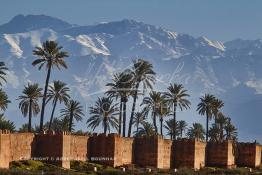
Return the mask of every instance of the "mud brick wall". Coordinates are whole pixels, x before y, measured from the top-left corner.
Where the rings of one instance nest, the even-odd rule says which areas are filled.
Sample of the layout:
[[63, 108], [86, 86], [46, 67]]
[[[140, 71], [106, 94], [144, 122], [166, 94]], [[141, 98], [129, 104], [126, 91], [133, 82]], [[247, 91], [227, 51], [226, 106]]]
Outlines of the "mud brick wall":
[[236, 161], [238, 166], [259, 167], [257, 166], [260, 166], [261, 160], [261, 146], [255, 143], [238, 143], [237, 146], [237, 161]]
[[42, 134], [36, 135], [36, 148], [37, 148], [34, 154], [36, 158], [37, 157], [43, 159], [43, 160], [56, 165], [66, 168], [70, 168], [70, 153], [71, 139], [70, 134], [66, 132], [56, 134], [54, 133]]
[[71, 135], [71, 139], [70, 154], [72, 156], [70, 156], [72, 160], [77, 160], [86, 161], [88, 158], [88, 136], [83, 136]]
[[95, 162], [106, 165], [114, 166], [114, 150], [115, 148], [114, 137], [110, 135], [111, 136], [107, 136], [103, 134], [99, 134], [99, 135], [94, 134], [89, 140], [89, 159], [90, 161]]
[[233, 142], [231, 141], [226, 141], [222, 142], [209, 142], [207, 145], [206, 153], [207, 155], [206, 165], [208, 166], [221, 167], [230, 168], [235, 166], [235, 159], [234, 155]]
[[171, 163], [173, 159], [172, 148], [172, 141], [167, 139], [158, 138], [158, 143], [157, 148], [158, 146], [157, 159], [158, 157], [157, 162], [157, 168], [166, 169], [170, 169], [171, 167]]
[[101, 135], [95, 135], [89, 139], [89, 160], [99, 163], [112, 166], [114, 167], [129, 164], [131, 164], [133, 159], [133, 145], [134, 139], [132, 138], [123, 138], [121, 137], [117, 134], [110, 134], [107, 136], [103, 134], [99, 134]]
[[195, 163], [194, 167], [195, 169], [199, 169], [203, 167], [205, 167], [206, 157], [206, 143], [204, 142], [199, 141], [195, 140]]
[[180, 139], [182, 140], [178, 140], [174, 141], [173, 150], [174, 148], [174, 167], [177, 168], [187, 167], [188, 168], [200, 169], [200, 168], [205, 166], [205, 153], [206, 143], [195, 140], [187, 139]]
[[20, 160], [26, 160], [31, 159], [32, 156], [34, 151], [35, 145], [35, 135], [32, 133], [14, 133], [10, 134], [10, 157], [11, 161]]
[[172, 141], [163, 139], [161, 136], [153, 136], [149, 137], [143, 137], [135, 138], [134, 153], [134, 164], [135, 164], [146, 167], [146, 166], [150, 166], [163, 169], [169, 169], [171, 165], [172, 157], [171, 150], [172, 152]]
[[157, 151], [158, 145], [158, 140], [157, 136], [153, 136], [149, 137], [143, 137], [135, 138], [135, 145], [134, 152], [135, 164], [139, 165], [140, 166], [148, 166], [157, 167], [157, 155], [158, 149]]
[[115, 144], [115, 155], [114, 166], [118, 166], [132, 164], [133, 162], [133, 149], [134, 139], [132, 138], [127, 138], [116, 136], [115, 138], [114, 136]]
[[189, 140], [183, 139], [184, 140], [180, 140], [174, 141], [173, 150], [174, 148], [174, 166], [175, 168], [188, 167], [192, 168], [194, 167], [195, 149], [195, 144], [193, 140]]
[[10, 142], [10, 132], [8, 131], [4, 131], [0, 130], [0, 168], [9, 168], [9, 163], [11, 160]]

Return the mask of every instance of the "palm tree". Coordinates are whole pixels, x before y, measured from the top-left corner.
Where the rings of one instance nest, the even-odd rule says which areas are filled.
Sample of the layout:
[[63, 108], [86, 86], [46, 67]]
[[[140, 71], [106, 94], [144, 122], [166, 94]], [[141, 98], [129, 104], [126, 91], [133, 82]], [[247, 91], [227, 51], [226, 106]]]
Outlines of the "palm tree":
[[47, 94], [48, 99], [47, 102], [51, 100], [52, 100], [53, 107], [49, 123], [48, 130], [52, 129], [51, 128], [52, 123], [55, 110], [57, 103], [58, 100], [60, 104], [63, 103], [67, 103], [70, 97], [68, 93], [70, 90], [66, 85], [66, 83], [64, 83], [58, 80], [53, 82], [53, 85], [49, 85], [48, 93]]
[[139, 126], [139, 125], [144, 123], [146, 119], [147, 113], [147, 112], [144, 108], [142, 111], [138, 112], [135, 113], [134, 117], [134, 121], [133, 121], [135, 126], [137, 129], [136, 130], [136, 134], [138, 132]]
[[159, 116], [160, 126], [160, 133], [162, 137], [163, 135], [163, 118], [168, 115], [170, 114], [170, 109], [167, 105], [167, 101], [165, 99], [163, 95], [161, 97], [161, 101], [160, 106], [161, 107], [157, 108], [157, 115]]
[[206, 115], [206, 143], [208, 140], [208, 136], [209, 136], [208, 132], [209, 128], [209, 121], [212, 117], [213, 101], [214, 103], [215, 98], [214, 96], [209, 94], [205, 94], [204, 96], [200, 98], [200, 102], [197, 107], [197, 110], [200, 115]]
[[67, 68], [67, 66], [64, 60], [65, 57], [68, 57], [68, 53], [60, 50], [64, 47], [59, 46], [57, 45], [59, 44], [54, 41], [50, 41], [46, 40], [48, 41], [43, 42], [42, 47], [36, 47], [35, 51], [34, 49], [33, 51], [33, 55], [35, 55], [39, 57], [39, 58], [33, 61], [32, 64], [34, 66], [38, 66], [39, 71], [44, 66], [46, 66], [47, 72], [47, 73], [44, 90], [42, 105], [41, 110], [40, 127], [40, 131], [44, 130], [43, 129], [44, 115], [46, 102], [48, 86], [50, 77], [51, 75], [51, 71], [53, 67], [57, 67], [60, 71], [61, 67], [66, 68]]
[[153, 120], [153, 125], [155, 129], [154, 129], [157, 134], [158, 132], [158, 130], [156, 122], [157, 110], [160, 106], [163, 100], [163, 95], [159, 92], [153, 91], [149, 93], [149, 97], [145, 97], [142, 102], [141, 105], [145, 105], [145, 108], [147, 111], [148, 114], [150, 110], [152, 112]]
[[0, 114], [0, 130], [5, 130], [14, 131], [15, 130], [15, 126], [13, 122], [9, 120], [7, 120], [4, 116], [4, 114]]
[[217, 118], [218, 120], [220, 113], [221, 115], [221, 109], [224, 105], [224, 102], [222, 100], [215, 98], [213, 102], [212, 113], [214, 116], [215, 120], [215, 124], [217, 124]]
[[204, 136], [205, 132], [203, 126], [199, 123], [193, 123], [192, 127], [189, 128], [187, 134], [187, 136], [191, 139], [204, 140], [205, 137]]
[[107, 130], [110, 132], [110, 126], [114, 127], [113, 128], [117, 129], [118, 126], [118, 122], [116, 118], [115, 119], [115, 115], [118, 115], [119, 110], [117, 107], [118, 104], [113, 104], [113, 102], [112, 98], [108, 97], [101, 97], [103, 98], [98, 98], [94, 106], [90, 107], [90, 112], [91, 116], [87, 121], [88, 127], [91, 127], [93, 130], [102, 123], [102, 125], [104, 130], [104, 134], [106, 134]]
[[109, 83], [105, 86], [109, 86], [111, 88], [105, 93], [109, 95], [109, 97], [113, 97], [117, 99], [120, 98], [120, 109], [118, 127], [119, 127], [118, 130], [119, 135], [121, 135], [122, 116], [123, 114], [123, 135], [125, 138], [126, 124], [126, 104], [128, 100], [128, 98], [133, 92], [132, 85], [133, 87], [133, 78], [129, 71], [125, 71], [114, 75], [113, 79], [113, 83]]
[[142, 125], [142, 127], [139, 127], [137, 132], [135, 132], [135, 137], [147, 136], [151, 136], [155, 134], [154, 128], [153, 125], [148, 122], [144, 122]]
[[0, 85], [2, 85], [2, 81], [6, 82], [5, 75], [6, 77], [6, 72], [8, 69], [5, 65], [5, 63], [1, 61], [0, 64]]
[[[170, 119], [166, 121], [164, 127], [167, 131], [167, 135], [170, 136], [171, 141], [172, 140], [174, 135], [173, 132], [173, 127], [174, 125], [177, 126], [179, 125], [177, 124], [172, 123], [175, 121], [172, 119]], [[176, 133], [178, 137], [178, 132], [176, 132]], [[176, 130], [177, 131], [178, 131], [177, 127]]]
[[215, 123], [219, 129], [220, 131], [220, 135], [219, 133], [220, 137], [220, 140], [221, 142], [224, 138], [224, 128], [227, 122], [227, 116], [226, 118], [222, 112], [219, 112], [217, 116], [216, 123]]
[[183, 120], [179, 120], [181, 121], [177, 121], [177, 128], [179, 131], [181, 139], [183, 135], [183, 130], [184, 132], [187, 126], [187, 123]]
[[72, 127], [74, 118], [77, 121], [82, 121], [83, 115], [84, 117], [83, 108], [78, 101], [72, 100], [70, 100], [66, 105], [65, 109], [61, 109], [61, 117], [68, 119], [69, 119], [69, 129], [68, 127], [69, 132], [72, 132]]
[[227, 118], [227, 121], [225, 126], [224, 127], [224, 128], [226, 132], [226, 139], [231, 140], [229, 139], [233, 140], [237, 140], [238, 133], [237, 132], [237, 128], [233, 125], [231, 123], [231, 119], [229, 118]]
[[31, 125], [32, 115], [36, 116], [40, 111], [38, 103], [38, 99], [43, 95], [41, 93], [42, 89], [41, 87], [40, 89], [38, 84], [29, 84], [28, 82], [28, 85], [24, 87], [23, 93], [24, 94], [20, 96], [19, 95], [18, 100], [20, 100], [19, 107], [21, 111], [25, 118], [28, 114], [28, 132], [31, 132]]
[[5, 111], [7, 109], [8, 105], [8, 103], [12, 102], [9, 100], [8, 101], [8, 97], [6, 93], [1, 89], [0, 90], [0, 109], [1, 111]]
[[[190, 102], [187, 98], [188, 97], [191, 95], [187, 94], [187, 90], [185, 90], [182, 84], [175, 84], [174, 82], [173, 86], [171, 83], [170, 86], [168, 88], [168, 92], [166, 93], [165, 94], [167, 100], [170, 105], [173, 105], [173, 116], [174, 124], [176, 124], [176, 115], [177, 107], [179, 107], [182, 112], [185, 108], [186, 109], [190, 108], [191, 103]], [[176, 126], [173, 126], [173, 134], [174, 134], [173, 138], [175, 141], [176, 137]]]
[[133, 80], [135, 88], [133, 98], [133, 102], [130, 120], [129, 123], [128, 133], [128, 137], [130, 137], [132, 128], [133, 120], [136, 104], [136, 103], [138, 96], [138, 90], [141, 83], [142, 83], [143, 87], [143, 91], [148, 88], [152, 89], [152, 86], [155, 82], [155, 73], [153, 70], [153, 65], [147, 61], [140, 59], [134, 61], [132, 70]]
[[209, 137], [211, 141], [215, 141], [216, 142], [220, 141], [220, 128], [215, 124], [213, 124], [211, 128], [209, 130]]

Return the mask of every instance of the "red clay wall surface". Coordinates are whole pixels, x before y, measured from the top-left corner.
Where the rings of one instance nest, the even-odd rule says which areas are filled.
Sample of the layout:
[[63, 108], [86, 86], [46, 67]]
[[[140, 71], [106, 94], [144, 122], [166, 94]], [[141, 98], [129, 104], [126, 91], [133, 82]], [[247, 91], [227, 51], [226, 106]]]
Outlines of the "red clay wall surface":
[[10, 134], [10, 153], [11, 153], [10, 157], [11, 161], [20, 160], [26, 159], [25, 160], [31, 159], [32, 156], [34, 151], [34, 141], [35, 135], [32, 133], [14, 133]]
[[162, 137], [160, 136], [152, 136], [150, 137], [145, 137], [135, 138], [134, 157], [134, 164], [136, 164], [145, 167], [150, 166], [163, 169], [168, 169], [171, 167], [172, 157], [171, 150], [172, 152], [172, 141], [170, 140], [162, 139]]
[[[156, 136], [135, 138], [123, 138], [116, 134], [110, 134], [107, 136], [102, 134], [89, 137], [72, 135], [67, 132], [59, 133], [39, 134], [35, 135], [31, 133], [12, 133], [0, 130], [0, 168], [8, 168], [11, 161], [25, 159], [38, 158], [63, 167], [70, 168], [70, 160], [88, 160], [115, 167], [131, 164], [136, 164], [143, 167], [153, 167], [163, 169], [167, 169], [175, 167], [179, 168], [183, 167], [199, 169], [205, 165], [219, 167], [234, 167], [235, 164], [234, 149], [232, 141], [226, 141], [222, 143], [211, 142], [207, 145], [203, 142], [192, 140], [183, 139], [172, 142], [171, 140], [164, 139], [160, 136]], [[261, 146], [256, 144], [247, 144], [239, 143], [236, 151], [238, 166], [258, 167], [261, 163]], [[207, 159], [205, 163], [205, 156]]]
[[88, 137], [86, 136], [81, 136], [71, 135], [71, 142], [70, 151], [71, 159], [76, 160], [86, 161], [88, 158]]
[[110, 134], [107, 136], [103, 134], [99, 134], [101, 135], [95, 135], [89, 139], [89, 160], [99, 163], [112, 166], [114, 167], [124, 165], [131, 164], [133, 159], [133, 145], [134, 139], [132, 138], [123, 138], [116, 134]]
[[232, 141], [225, 141], [223, 142], [209, 142], [207, 145], [207, 151], [206, 149], [207, 156], [206, 165], [208, 166], [219, 167], [223, 167], [230, 168], [235, 166], [235, 161], [233, 145]]
[[261, 162], [261, 149], [260, 145], [259, 145], [255, 143], [238, 143], [237, 146], [237, 165], [240, 166], [257, 167], [259, 167]]
[[4, 131], [0, 130], [0, 168], [9, 168], [9, 163], [11, 160], [10, 143], [10, 133], [8, 131]]
[[195, 140], [195, 163], [194, 167], [195, 169], [199, 169], [203, 167], [205, 167], [206, 157], [206, 142], [203, 142]]
[[157, 167], [157, 147], [158, 141], [157, 136], [152, 136], [150, 137], [146, 137], [136, 138], [135, 137], [134, 159], [136, 164], [143, 167], [148, 166]]

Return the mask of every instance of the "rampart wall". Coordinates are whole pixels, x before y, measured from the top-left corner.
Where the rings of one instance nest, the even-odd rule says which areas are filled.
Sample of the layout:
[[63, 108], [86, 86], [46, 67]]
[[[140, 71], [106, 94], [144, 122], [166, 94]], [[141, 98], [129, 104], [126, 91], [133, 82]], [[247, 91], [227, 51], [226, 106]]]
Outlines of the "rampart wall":
[[90, 161], [115, 167], [135, 164], [144, 167], [153, 167], [163, 169], [188, 167], [189, 168], [199, 169], [205, 166], [210, 166], [231, 168], [236, 165], [240, 166], [257, 167], [261, 165], [261, 146], [254, 143], [241, 143], [235, 144], [231, 141], [217, 142], [211, 142], [207, 143], [195, 140], [181, 139], [174, 141], [164, 139], [160, 136], [129, 138], [123, 138], [116, 134], [111, 134], [107, 135], [101, 134], [94, 134], [92, 137], [72, 135], [68, 132], [56, 133], [52, 132], [39, 134], [25, 133], [12, 133], [0, 130], [0, 168], [8, 168], [10, 162], [18, 160], [24, 160], [33, 159], [46, 161], [50, 163], [58, 165], [65, 168], [70, 168], [70, 160]]

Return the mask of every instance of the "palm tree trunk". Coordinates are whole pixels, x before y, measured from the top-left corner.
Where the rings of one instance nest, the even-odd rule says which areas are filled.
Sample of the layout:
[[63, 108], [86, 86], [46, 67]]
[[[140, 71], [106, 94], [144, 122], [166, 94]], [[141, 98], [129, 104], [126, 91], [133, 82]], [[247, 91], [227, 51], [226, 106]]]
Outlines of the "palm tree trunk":
[[44, 114], [45, 110], [46, 97], [48, 88], [49, 81], [51, 73], [51, 68], [53, 67], [49, 66], [48, 69], [46, 80], [45, 85], [44, 94], [42, 104], [41, 110], [40, 123], [40, 131], [44, 131], [43, 130]]
[[220, 127], [220, 139], [222, 142], [223, 138], [223, 124], [221, 124]]
[[138, 91], [139, 83], [137, 83], [135, 89], [134, 99], [132, 108], [131, 115], [129, 123], [128, 136], [129, 138], [131, 135], [131, 133], [133, 120], [135, 109], [136, 104], [137, 96]]
[[153, 111], [153, 124], [155, 129], [155, 133], [158, 133], [158, 130], [156, 122], [156, 113], [157, 112]]
[[208, 142], [209, 128], [209, 116], [207, 112], [206, 117], [206, 142]]
[[164, 118], [160, 117], [160, 126], [161, 136], [163, 136], [163, 119]]
[[69, 132], [72, 132], [72, 128], [73, 118], [73, 111], [70, 111], [70, 119], [69, 128]]
[[180, 133], [181, 131], [180, 135], [181, 133], [180, 137], [182, 138], [183, 134], [183, 129], [181, 129]]
[[173, 139], [176, 140], [176, 106], [177, 106], [174, 102], [173, 109], [174, 107], [173, 111], [174, 109], [173, 114], [173, 123], [174, 121], [173, 126]]
[[123, 137], [125, 137], [126, 125], [126, 101], [124, 101], [123, 108]]
[[122, 121], [122, 112], [123, 114], [122, 105], [123, 107], [122, 103], [122, 99], [120, 102], [120, 108], [119, 121], [119, 125], [118, 132], [121, 137], [121, 133]]
[[103, 120], [104, 126], [104, 134], [106, 134], [107, 130], [107, 128], [106, 119]]
[[55, 110], [57, 102], [57, 99], [55, 99], [55, 100], [52, 111], [50, 119], [49, 124], [48, 130], [50, 131], [52, 123]]
[[32, 112], [32, 101], [30, 98], [29, 109], [29, 115], [28, 128], [28, 132], [31, 132], [31, 126]]

